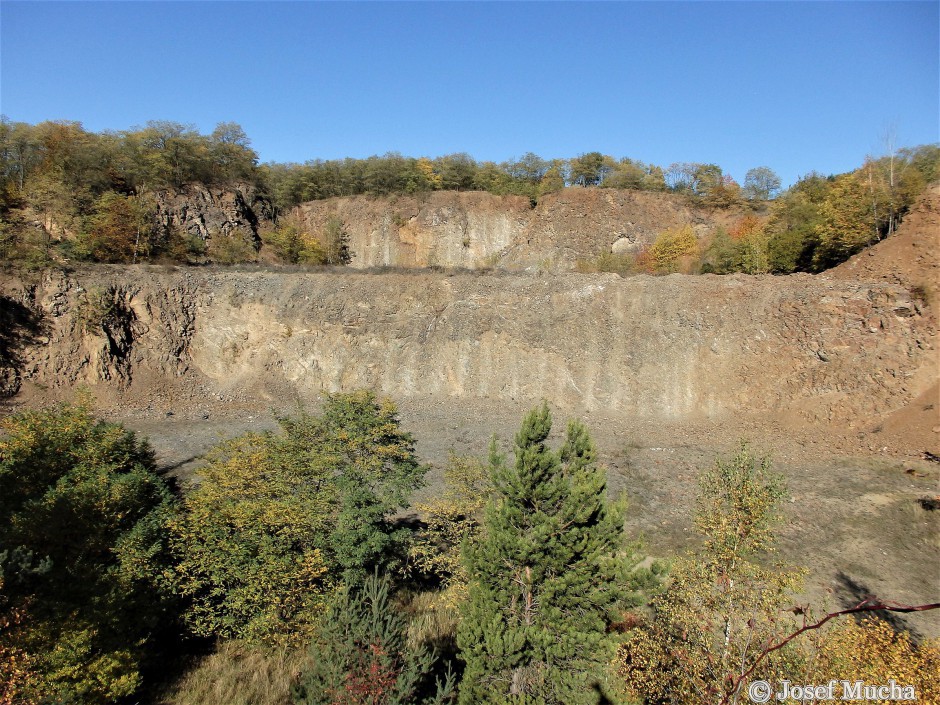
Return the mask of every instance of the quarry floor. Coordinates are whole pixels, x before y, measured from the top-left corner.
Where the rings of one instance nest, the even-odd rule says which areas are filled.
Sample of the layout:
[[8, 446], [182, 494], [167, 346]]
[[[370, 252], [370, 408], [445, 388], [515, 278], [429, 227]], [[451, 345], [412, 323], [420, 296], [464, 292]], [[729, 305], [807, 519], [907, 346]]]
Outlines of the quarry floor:
[[[841, 434], [829, 427], [800, 426], [781, 419], [745, 417], [673, 421], [586, 412], [579, 417], [587, 423], [607, 470], [610, 491], [626, 494], [629, 502], [627, 532], [643, 537], [648, 555], [667, 558], [696, 546], [692, 519], [697, 473], [713, 464], [717, 456], [729, 456], [743, 438], [758, 452], [771, 455], [774, 470], [785, 477], [790, 496], [785, 505], [775, 560], [808, 570], [804, 594], [796, 599], [819, 612], [850, 607], [870, 595], [909, 604], [940, 602], [940, 511], [927, 509], [920, 500], [940, 496], [940, 464], [926, 459], [916, 444], [899, 445], [904, 436], [873, 429], [868, 433]], [[413, 398], [397, 401], [403, 428], [415, 436], [419, 458], [431, 465], [426, 485], [414, 499], [434, 495], [443, 485], [442, 470], [450, 452], [485, 457], [488, 441], [495, 434], [508, 452], [522, 416], [535, 403]], [[151, 440], [162, 468], [184, 484], [197, 474], [202, 454], [221, 440], [249, 431], [276, 427], [273, 410], [264, 413], [220, 409], [207, 417], [136, 417], [121, 420]], [[918, 636], [940, 637], [939, 610], [900, 617], [895, 620]], [[556, 412], [554, 435], [563, 433], [567, 416]], [[932, 416], [937, 412], [927, 403], [922, 412]]]

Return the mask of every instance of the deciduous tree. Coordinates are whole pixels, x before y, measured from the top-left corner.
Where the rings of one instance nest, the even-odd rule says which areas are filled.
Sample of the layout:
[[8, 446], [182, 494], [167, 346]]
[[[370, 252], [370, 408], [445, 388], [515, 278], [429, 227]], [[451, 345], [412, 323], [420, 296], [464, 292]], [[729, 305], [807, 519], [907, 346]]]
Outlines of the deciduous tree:
[[289, 435], [249, 434], [215, 448], [200, 474], [200, 482], [185, 493], [182, 513], [169, 526], [176, 563], [166, 576], [179, 594], [187, 600], [186, 622], [194, 634], [260, 642], [297, 644], [309, 638], [334, 587], [325, 537], [330, 533], [335, 496], [330, 469], [319, 462], [316, 450], [299, 450]]
[[743, 189], [747, 198], [751, 200], [768, 200], [774, 196], [780, 188], [781, 184], [780, 177], [772, 170], [768, 167], [763, 166], [750, 169], [746, 174]]
[[815, 264], [821, 268], [834, 265], [844, 260], [867, 245], [877, 241], [880, 235], [872, 210], [872, 200], [865, 181], [856, 172], [837, 177], [831, 185], [824, 200], [819, 208], [819, 220], [813, 231], [819, 243], [815, 255]]
[[[83, 405], [72, 405], [12, 415], [0, 421], [0, 547], [0, 580], [3, 584], [0, 606], [6, 613], [6, 622], [0, 630], [1, 651], [26, 661], [35, 677], [26, 695], [54, 702], [106, 703], [134, 693], [141, 683], [141, 670], [156, 632], [173, 622], [172, 600], [157, 577], [168, 563], [163, 538], [163, 526], [173, 516], [175, 503], [166, 483], [155, 471], [153, 450], [124, 427], [95, 419]], [[11, 612], [22, 617], [10, 620]]]
[[[631, 632], [619, 653], [620, 672], [631, 692], [651, 704], [682, 703], [686, 705], [714, 703], [740, 686], [730, 677], [745, 672], [761, 654], [761, 647], [775, 636], [791, 632], [794, 621], [781, 614], [781, 607], [800, 584], [802, 572], [781, 567], [766, 567], [755, 560], [772, 552], [780, 502], [784, 492], [781, 478], [772, 473], [769, 459], [755, 456], [744, 444], [730, 460], [717, 460], [713, 468], [700, 476], [694, 523], [704, 542], [701, 549], [674, 563], [669, 588], [653, 601], [654, 617]], [[762, 662], [752, 678], [774, 679], [786, 671], [791, 651], [785, 650]]]

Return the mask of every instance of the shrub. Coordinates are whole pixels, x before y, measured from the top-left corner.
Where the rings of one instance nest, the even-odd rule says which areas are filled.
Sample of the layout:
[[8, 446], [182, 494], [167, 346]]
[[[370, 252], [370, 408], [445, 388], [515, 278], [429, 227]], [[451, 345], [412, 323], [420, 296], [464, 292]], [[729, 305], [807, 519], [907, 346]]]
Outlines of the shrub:
[[331, 265], [345, 265], [350, 263], [353, 256], [349, 248], [349, 236], [341, 219], [336, 216], [332, 216], [327, 220], [322, 237], [322, 248], [325, 253], [325, 263]]
[[93, 212], [85, 221], [76, 252], [81, 252], [90, 260], [104, 262], [130, 262], [149, 254], [150, 238], [155, 222], [155, 213], [151, 204], [145, 204], [134, 196], [127, 196], [108, 190], [96, 200]]
[[453, 688], [450, 679], [438, 685], [433, 694], [421, 701], [419, 695], [434, 663], [433, 654], [423, 647], [412, 647], [407, 640], [407, 622], [389, 601], [389, 580], [371, 576], [358, 587], [344, 589], [324, 621], [310, 651], [310, 668], [301, 680], [296, 702], [302, 705], [409, 705], [420, 702], [445, 702]]
[[327, 259], [326, 253], [321, 243], [315, 238], [292, 223], [286, 223], [262, 233], [262, 241], [273, 249], [279, 258], [290, 264], [306, 264], [321, 265], [326, 263]]
[[192, 233], [184, 232], [174, 228], [171, 232], [162, 252], [172, 261], [187, 263], [198, 261], [205, 256], [207, 251], [206, 242], [198, 235]]
[[666, 230], [659, 234], [648, 252], [657, 272], [665, 274], [679, 272], [690, 273], [697, 262], [699, 247], [697, 238], [690, 224], [671, 230]]
[[378, 401], [370, 391], [328, 395], [320, 416], [304, 413], [280, 419], [281, 433], [247, 434], [212, 451], [198, 483], [184, 498], [184, 512], [171, 525], [171, 540], [177, 563], [171, 576], [179, 592], [191, 602], [185, 617], [194, 634], [242, 639], [252, 643], [298, 644], [311, 637], [340, 578], [348, 584], [360, 583], [372, 570], [397, 564], [408, 529], [392, 527], [391, 515], [406, 504], [410, 493], [419, 486], [426, 470], [415, 458], [412, 438], [400, 430], [395, 407], [390, 401]]
[[442, 494], [430, 500], [415, 505], [426, 527], [412, 540], [409, 550], [409, 568], [411, 573], [420, 579], [431, 577], [446, 589], [454, 587], [462, 594], [466, 591], [467, 575], [461, 559], [461, 549], [466, 542], [475, 540], [479, 536], [484, 505], [492, 489], [487, 467], [476, 458], [451, 454], [448, 464], [444, 470], [446, 488]]
[[110, 320], [114, 317], [118, 310], [118, 306], [115, 299], [116, 295], [113, 288], [104, 289], [94, 287], [81, 293], [73, 314], [75, 326], [84, 333], [93, 334], [101, 334]]
[[60, 702], [105, 703], [133, 693], [141, 684], [141, 669], [156, 634], [173, 621], [173, 604], [158, 577], [166, 565], [162, 531], [176, 507], [166, 483], [156, 474], [152, 449], [124, 427], [94, 419], [82, 404], [16, 414], [0, 421], [4, 435], [0, 440], [0, 542], [7, 550], [0, 558], [4, 586], [1, 606], [25, 615], [0, 630], [0, 649], [21, 648], [37, 677], [30, 693]]
[[221, 264], [232, 264], [248, 262], [254, 262], [257, 258], [257, 251], [254, 245], [245, 239], [241, 234], [233, 233], [217, 233], [208, 238], [207, 252], [211, 259]]
[[862, 681], [868, 684], [886, 684], [892, 679], [899, 684], [913, 685], [919, 702], [930, 703], [940, 702], [940, 681], [935, 677], [940, 671], [940, 641], [936, 640], [916, 644], [907, 633], [895, 631], [888, 622], [874, 617], [857, 622], [849, 619], [825, 633], [812, 652], [810, 682], [826, 683], [830, 680]]

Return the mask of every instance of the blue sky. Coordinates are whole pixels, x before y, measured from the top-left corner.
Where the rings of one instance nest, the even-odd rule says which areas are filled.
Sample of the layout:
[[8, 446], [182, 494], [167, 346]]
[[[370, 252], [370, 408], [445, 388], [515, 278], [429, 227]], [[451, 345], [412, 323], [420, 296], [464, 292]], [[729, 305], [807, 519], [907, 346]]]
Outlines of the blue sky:
[[78, 120], [89, 130], [126, 129], [157, 118], [190, 124], [207, 133], [221, 120], [241, 123], [263, 161], [303, 161], [315, 158], [363, 157], [395, 150], [414, 157], [466, 152], [479, 160], [501, 161], [531, 151], [546, 157], [568, 157], [594, 150], [665, 165], [677, 161], [715, 162], [740, 181], [751, 166], [768, 165], [788, 183], [812, 170], [835, 174], [856, 167], [867, 154], [883, 152], [882, 133], [892, 127], [901, 146], [940, 141], [940, 2], [814, 2], [396, 3], [240, 2], [4, 2], [0, 3], [0, 111], [15, 121]]

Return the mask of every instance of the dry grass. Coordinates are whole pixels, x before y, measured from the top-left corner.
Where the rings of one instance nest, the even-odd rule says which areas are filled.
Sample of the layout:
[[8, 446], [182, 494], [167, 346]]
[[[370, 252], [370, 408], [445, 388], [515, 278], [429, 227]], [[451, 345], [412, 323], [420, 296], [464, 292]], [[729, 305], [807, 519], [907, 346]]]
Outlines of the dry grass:
[[454, 586], [443, 591], [426, 591], [413, 596], [406, 608], [410, 618], [408, 634], [409, 641], [415, 646], [427, 645], [442, 653], [451, 653], [456, 651], [456, 633], [459, 620], [459, 602], [464, 598], [466, 590], [464, 586]]
[[212, 654], [206, 657], [180, 680], [172, 689], [170, 693], [159, 701], [161, 705], [288, 705], [292, 703], [291, 690], [299, 675], [303, 671], [308, 657], [305, 649], [295, 650], [280, 649], [271, 651], [237, 642], [225, 642]]
[[592, 259], [577, 259], [575, 270], [580, 273], [599, 273], [603, 272], [616, 273], [622, 276], [627, 276], [636, 272], [635, 258], [632, 254], [626, 253], [621, 254], [606, 252], [602, 252]]

